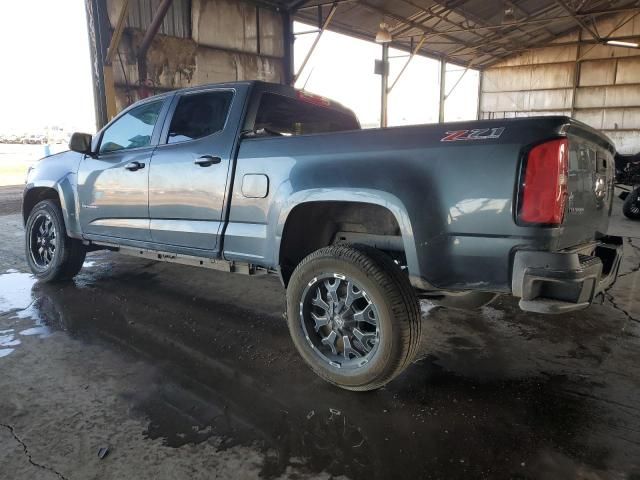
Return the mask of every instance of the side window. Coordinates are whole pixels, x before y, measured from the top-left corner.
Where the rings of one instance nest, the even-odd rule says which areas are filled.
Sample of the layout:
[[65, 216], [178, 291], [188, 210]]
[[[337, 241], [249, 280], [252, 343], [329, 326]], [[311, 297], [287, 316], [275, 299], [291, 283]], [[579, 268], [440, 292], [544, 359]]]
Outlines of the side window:
[[201, 138], [219, 131], [223, 129], [229, 112], [233, 95], [232, 91], [217, 91], [183, 95], [180, 99], [170, 124], [167, 143], [176, 143]]
[[151, 102], [132, 109], [113, 123], [103, 134], [100, 146], [99, 153], [106, 153], [147, 146], [150, 144], [151, 139], [155, 124], [159, 116], [164, 100], [160, 100]]

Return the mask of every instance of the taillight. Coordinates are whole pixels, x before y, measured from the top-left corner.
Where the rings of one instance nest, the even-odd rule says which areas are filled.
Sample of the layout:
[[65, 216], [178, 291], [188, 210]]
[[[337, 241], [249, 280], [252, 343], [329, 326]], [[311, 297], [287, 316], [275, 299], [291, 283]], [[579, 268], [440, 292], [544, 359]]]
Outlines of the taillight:
[[553, 225], [559, 225], [563, 222], [568, 190], [568, 139], [558, 139], [541, 144], [533, 148], [528, 154], [519, 214], [519, 220], [526, 223]]

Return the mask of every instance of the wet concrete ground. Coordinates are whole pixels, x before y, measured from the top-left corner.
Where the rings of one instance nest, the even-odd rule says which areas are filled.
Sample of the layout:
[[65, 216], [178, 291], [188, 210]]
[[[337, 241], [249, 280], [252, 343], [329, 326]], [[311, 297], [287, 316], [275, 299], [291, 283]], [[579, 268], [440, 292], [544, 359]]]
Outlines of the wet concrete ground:
[[[41, 285], [34, 282], [21, 259], [22, 249], [19, 216], [0, 216], [0, 478], [14, 479], [273, 478], [443, 478], [640, 479], [640, 272], [640, 239], [627, 239], [622, 276], [602, 304], [578, 313], [552, 317], [521, 313], [512, 299], [502, 299], [476, 313], [423, 307], [423, 335], [420, 359], [386, 388], [363, 395], [335, 389], [317, 378], [299, 359], [285, 329], [283, 291], [275, 278], [252, 278], [134, 259], [105, 252], [91, 253], [80, 276], [72, 284]], [[108, 447], [108, 455], [100, 460], [98, 449]]]

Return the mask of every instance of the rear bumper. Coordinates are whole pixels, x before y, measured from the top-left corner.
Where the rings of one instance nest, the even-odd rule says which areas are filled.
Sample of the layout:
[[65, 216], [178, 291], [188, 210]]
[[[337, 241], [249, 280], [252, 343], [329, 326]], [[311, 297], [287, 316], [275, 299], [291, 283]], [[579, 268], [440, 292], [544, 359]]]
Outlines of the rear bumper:
[[618, 272], [622, 256], [623, 241], [621, 237], [609, 236], [603, 238], [596, 244], [580, 249], [559, 252], [517, 251], [514, 257], [512, 281], [512, 294], [521, 299], [519, 305], [522, 310], [541, 313], [555, 314], [587, 308], [597, 295], [601, 293], [615, 282]]

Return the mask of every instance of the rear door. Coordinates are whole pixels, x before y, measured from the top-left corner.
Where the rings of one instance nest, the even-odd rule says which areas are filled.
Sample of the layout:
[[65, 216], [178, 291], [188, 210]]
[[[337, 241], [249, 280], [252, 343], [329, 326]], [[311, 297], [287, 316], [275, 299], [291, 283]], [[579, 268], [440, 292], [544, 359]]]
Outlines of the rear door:
[[97, 153], [94, 158], [86, 156], [80, 164], [78, 174], [78, 189], [80, 204], [80, 220], [84, 234], [145, 241], [150, 240], [148, 206], [148, 182], [149, 166], [153, 151], [158, 140], [161, 126], [159, 120], [168, 106], [169, 99], [165, 97], [148, 101], [125, 112], [112, 123], [102, 132], [98, 141]]
[[149, 180], [149, 208], [151, 240], [156, 243], [190, 249], [216, 251], [223, 218], [223, 207], [229, 171], [233, 158], [233, 152], [242, 113], [241, 96], [232, 88], [215, 88], [182, 93], [175, 97], [158, 146], [152, 158]]

